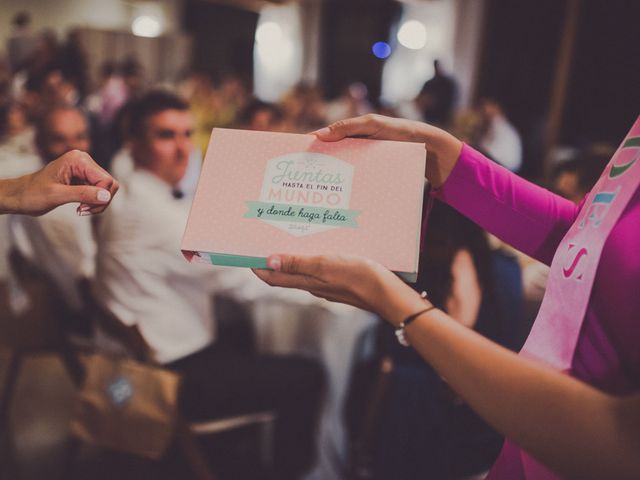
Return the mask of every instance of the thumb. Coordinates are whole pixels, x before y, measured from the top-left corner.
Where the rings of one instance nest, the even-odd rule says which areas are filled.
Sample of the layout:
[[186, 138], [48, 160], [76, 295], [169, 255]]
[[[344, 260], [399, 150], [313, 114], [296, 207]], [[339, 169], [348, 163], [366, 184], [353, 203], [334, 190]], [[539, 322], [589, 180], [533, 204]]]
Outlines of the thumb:
[[107, 190], [96, 186], [82, 185], [63, 185], [58, 188], [57, 198], [60, 204], [75, 202], [92, 205], [104, 205], [109, 203], [111, 199], [111, 193]]
[[326, 127], [311, 133], [316, 135], [321, 141], [337, 141], [347, 137], [361, 136], [364, 137], [372, 136], [380, 131], [381, 126], [376, 116], [371, 114], [361, 116], [338, 121]]
[[277, 255], [272, 255], [267, 258], [267, 266], [274, 270], [289, 274], [296, 274], [301, 275], [314, 276], [318, 273], [320, 268], [319, 261], [317, 257], [286, 255], [279, 254]]

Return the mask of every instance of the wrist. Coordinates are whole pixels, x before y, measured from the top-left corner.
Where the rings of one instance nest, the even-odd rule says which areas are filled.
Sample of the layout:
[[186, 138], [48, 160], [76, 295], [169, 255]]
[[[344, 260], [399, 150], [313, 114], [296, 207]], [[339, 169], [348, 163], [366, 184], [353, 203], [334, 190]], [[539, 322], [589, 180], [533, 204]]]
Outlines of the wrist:
[[425, 132], [424, 141], [427, 152], [426, 169], [426, 176], [434, 188], [439, 188], [446, 180], [456, 164], [461, 152], [463, 144], [459, 139], [444, 130], [427, 125], [425, 125]]
[[404, 319], [420, 310], [430, 306], [432, 304], [427, 300], [423, 299], [420, 295], [393, 274], [395, 282], [385, 282], [381, 289], [381, 293], [378, 297], [380, 301], [380, 306], [377, 312], [396, 329]]
[[24, 189], [25, 177], [21, 177], [17, 178], [0, 180], [0, 214], [7, 214], [20, 212], [21, 198], [22, 194], [21, 193]]

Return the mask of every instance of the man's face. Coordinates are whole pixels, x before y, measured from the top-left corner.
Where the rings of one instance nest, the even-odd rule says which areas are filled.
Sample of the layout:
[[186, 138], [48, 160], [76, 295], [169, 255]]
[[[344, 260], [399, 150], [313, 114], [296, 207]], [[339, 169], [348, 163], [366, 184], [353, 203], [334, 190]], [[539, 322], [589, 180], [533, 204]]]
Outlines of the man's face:
[[267, 109], [258, 110], [253, 116], [250, 122], [249, 128], [252, 130], [261, 131], [268, 131], [274, 129], [275, 123], [272, 113]]
[[143, 136], [132, 141], [132, 151], [136, 164], [151, 172], [172, 186], [176, 186], [185, 174], [192, 149], [192, 143], [191, 136], [193, 128], [193, 120], [189, 111], [185, 111], [170, 109], [157, 113], [147, 119]]
[[51, 114], [46, 123], [45, 130], [42, 134], [39, 144], [39, 148], [41, 156], [45, 162], [49, 162], [74, 149], [85, 151], [90, 150], [90, 140], [88, 127], [86, 119], [79, 111], [70, 109], [56, 111]]

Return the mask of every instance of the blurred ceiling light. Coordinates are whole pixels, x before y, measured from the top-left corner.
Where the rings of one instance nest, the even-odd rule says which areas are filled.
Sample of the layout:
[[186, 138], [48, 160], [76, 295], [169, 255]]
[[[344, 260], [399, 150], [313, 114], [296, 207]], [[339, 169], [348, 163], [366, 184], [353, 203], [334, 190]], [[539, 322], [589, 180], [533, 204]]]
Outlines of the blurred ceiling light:
[[270, 45], [274, 45], [282, 40], [283, 36], [282, 28], [277, 23], [273, 22], [264, 22], [257, 27], [255, 35], [255, 39], [258, 44]]
[[397, 38], [401, 45], [412, 50], [420, 50], [426, 45], [427, 37], [427, 33], [424, 24], [416, 20], [409, 20], [402, 25], [398, 31]]
[[293, 56], [294, 50], [292, 43], [287, 39], [282, 38], [279, 42], [272, 44], [258, 43], [257, 48], [257, 52], [261, 61], [263, 62], [265, 66], [277, 69], [285, 67], [289, 64]]
[[132, 31], [134, 35], [142, 37], [158, 37], [162, 32], [162, 27], [161, 23], [159, 19], [153, 16], [145, 15], [140, 15], [133, 20], [132, 25]]
[[380, 41], [373, 44], [372, 49], [373, 54], [378, 58], [384, 59], [390, 56], [391, 52], [391, 48], [388, 43]]
[[254, 90], [257, 97], [264, 101], [277, 102], [293, 87], [302, 79], [303, 59], [302, 10], [298, 2], [289, 2], [282, 5], [267, 5], [261, 10], [255, 34], [254, 55]]
[[273, 68], [282, 68], [289, 64], [292, 58], [294, 49], [291, 40], [283, 34], [282, 27], [277, 23], [270, 21], [260, 23], [256, 30], [255, 38], [258, 56], [265, 66]]

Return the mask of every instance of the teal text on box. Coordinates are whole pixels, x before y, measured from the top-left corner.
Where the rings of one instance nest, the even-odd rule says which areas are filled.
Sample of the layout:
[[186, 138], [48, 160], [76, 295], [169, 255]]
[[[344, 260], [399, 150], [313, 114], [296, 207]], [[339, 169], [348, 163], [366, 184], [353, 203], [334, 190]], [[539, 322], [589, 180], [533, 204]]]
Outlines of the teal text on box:
[[318, 225], [334, 226], [352, 228], [358, 228], [356, 218], [361, 212], [357, 210], [323, 207], [315, 207], [300, 205], [295, 205], [274, 203], [255, 201], [246, 201], [248, 209], [244, 216], [246, 218], [254, 218], [264, 220], [290, 222]]

